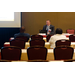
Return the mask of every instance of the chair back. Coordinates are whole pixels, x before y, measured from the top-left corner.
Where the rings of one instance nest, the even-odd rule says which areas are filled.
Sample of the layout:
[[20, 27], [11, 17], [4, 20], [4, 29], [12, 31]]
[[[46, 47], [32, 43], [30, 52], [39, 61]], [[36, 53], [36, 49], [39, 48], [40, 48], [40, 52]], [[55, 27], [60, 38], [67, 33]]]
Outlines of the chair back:
[[75, 32], [75, 30], [73, 29], [67, 29], [67, 33], [72, 34], [74, 34]]
[[10, 41], [10, 46], [16, 46], [21, 48], [22, 49], [26, 48], [25, 47], [25, 41], [21, 39], [14, 39]]
[[71, 35], [70, 34], [69, 39], [71, 42], [75, 42], [75, 35]]
[[38, 39], [43, 40], [43, 36], [41, 35], [31, 35], [31, 40]]
[[30, 40], [30, 47], [33, 46], [43, 46], [44, 48], [45, 44], [45, 41], [43, 40], [36, 39], [34, 40]]
[[14, 39], [22, 39], [26, 42], [28, 42], [28, 38], [25, 36], [18, 36]]
[[57, 40], [55, 43], [56, 47], [61, 46], [70, 46], [71, 44], [72, 43], [68, 40], [62, 39], [61, 40]]
[[47, 48], [43, 47], [29, 47], [27, 50], [28, 60], [46, 60], [47, 54]]
[[72, 59], [73, 58], [74, 50], [74, 49], [70, 47], [64, 47], [66, 46], [62, 47], [56, 47], [54, 50], [54, 56], [55, 60], [63, 60]]
[[17, 47], [13, 46], [8, 46], [10, 47], [2, 47], [1, 50], [1, 59], [4, 60], [20, 60], [21, 56], [21, 49]]
[[52, 35], [47, 35], [46, 39], [48, 43], [49, 42], [49, 38], [50, 39]]

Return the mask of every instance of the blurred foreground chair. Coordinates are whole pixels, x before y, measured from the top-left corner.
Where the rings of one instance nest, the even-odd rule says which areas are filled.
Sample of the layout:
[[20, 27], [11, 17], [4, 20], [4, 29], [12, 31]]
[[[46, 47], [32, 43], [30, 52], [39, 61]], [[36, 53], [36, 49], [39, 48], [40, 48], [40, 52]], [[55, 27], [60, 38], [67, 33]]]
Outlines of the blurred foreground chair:
[[71, 35], [70, 34], [69, 39], [71, 42], [75, 42], [75, 35]]
[[72, 59], [73, 58], [74, 50], [73, 48], [69, 47], [58, 47], [54, 48], [54, 56], [55, 60], [63, 60]]
[[29, 47], [27, 50], [28, 60], [46, 60], [47, 54], [47, 48], [43, 47]]
[[10, 47], [2, 47], [1, 50], [1, 59], [4, 60], [20, 60], [21, 56], [21, 49], [17, 47], [13, 46], [8, 46]]

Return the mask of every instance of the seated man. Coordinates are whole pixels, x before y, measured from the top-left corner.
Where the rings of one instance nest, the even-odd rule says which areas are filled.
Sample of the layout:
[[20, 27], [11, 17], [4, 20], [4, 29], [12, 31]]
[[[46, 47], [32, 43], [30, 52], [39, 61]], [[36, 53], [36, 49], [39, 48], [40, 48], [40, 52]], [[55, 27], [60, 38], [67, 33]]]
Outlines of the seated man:
[[53, 35], [51, 34], [54, 34], [54, 26], [52, 25], [51, 24], [50, 20], [46, 20], [46, 25], [44, 25], [43, 30], [47, 30], [47, 35], [49, 34]]
[[20, 33], [15, 34], [14, 37], [15, 38], [19, 36], [26, 36], [28, 39], [29, 41], [30, 35], [28, 33], [24, 33], [25, 29], [23, 26], [20, 28]]
[[55, 43], [57, 40], [66, 39], [66, 36], [62, 35], [62, 31], [63, 33], [62, 29], [58, 28], [57, 28], [55, 32], [56, 34], [52, 36], [51, 37], [49, 41], [50, 45], [50, 48], [55, 48]]

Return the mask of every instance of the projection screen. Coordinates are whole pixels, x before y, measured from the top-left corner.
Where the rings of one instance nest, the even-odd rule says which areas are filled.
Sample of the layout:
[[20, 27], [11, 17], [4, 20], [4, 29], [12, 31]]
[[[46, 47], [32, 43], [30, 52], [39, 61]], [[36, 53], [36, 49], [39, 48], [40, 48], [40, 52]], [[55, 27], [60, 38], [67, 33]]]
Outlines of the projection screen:
[[21, 27], [21, 12], [0, 12], [0, 29], [1, 27], [4, 28], [17, 28]]

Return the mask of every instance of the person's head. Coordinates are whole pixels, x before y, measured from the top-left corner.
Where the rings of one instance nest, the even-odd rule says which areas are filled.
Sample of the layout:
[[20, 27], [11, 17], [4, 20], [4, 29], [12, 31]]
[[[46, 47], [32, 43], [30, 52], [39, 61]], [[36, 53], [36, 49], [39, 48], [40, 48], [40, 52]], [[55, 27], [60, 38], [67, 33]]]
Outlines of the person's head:
[[57, 28], [55, 32], [57, 34], [62, 34], [63, 32], [61, 28]]
[[20, 33], [24, 33], [25, 29], [23, 25], [20, 29]]
[[46, 20], [46, 25], [48, 25], [48, 27], [51, 23], [51, 21], [50, 20]]

